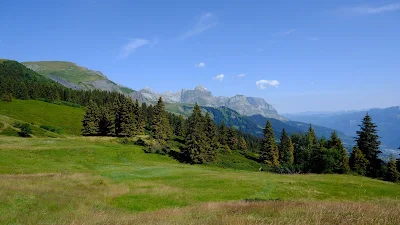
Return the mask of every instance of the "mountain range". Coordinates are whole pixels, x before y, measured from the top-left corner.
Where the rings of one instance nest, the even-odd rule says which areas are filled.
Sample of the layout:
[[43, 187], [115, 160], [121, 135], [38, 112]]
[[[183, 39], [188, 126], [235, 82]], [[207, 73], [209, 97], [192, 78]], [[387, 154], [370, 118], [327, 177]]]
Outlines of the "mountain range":
[[[274, 107], [261, 98], [238, 95], [231, 97], [219, 96], [215, 96], [203, 86], [198, 86], [191, 90], [184, 89], [174, 92], [157, 93], [148, 88], [137, 91], [127, 87], [115, 83], [107, 78], [103, 73], [83, 67], [71, 62], [55, 61], [42, 61], [40, 62], [24, 62], [23, 65], [67, 87], [77, 90], [90, 90], [97, 89], [122, 93], [143, 102], [154, 103], [161, 96], [165, 102], [169, 111], [186, 116], [190, 114], [193, 104], [197, 103], [202, 106], [203, 111], [210, 112], [217, 124], [224, 120], [228, 126], [233, 126], [242, 131], [258, 136], [262, 136], [262, 129], [268, 119], [272, 122], [276, 135], [279, 135], [282, 129], [286, 129], [289, 133], [296, 132], [305, 132], [312, 123], [318, 137], [328, 137], [333, 130], [337, 130], [341, 138], [349, 147], [353, 145], [355, 133], [366, 111], [352, 111], [332, 113], [309, 113], [280, 115]], [[383, 144], [385, 148], [397, 148], [400, 144], [400, 137], [396, 136], [400, 130], [400, 112], [399, 107], [384, 109], [376, 109], [368, 111], [378, 125]]]

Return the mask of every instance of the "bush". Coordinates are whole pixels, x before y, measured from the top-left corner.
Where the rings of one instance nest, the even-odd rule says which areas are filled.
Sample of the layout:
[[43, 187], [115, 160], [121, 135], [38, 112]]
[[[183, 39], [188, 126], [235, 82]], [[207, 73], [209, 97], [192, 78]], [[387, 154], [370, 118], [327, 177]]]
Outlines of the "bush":
[[2, 100], [6, 102], [12, 102], [12, 95], [10, 94], [5, 94], [2, 96]]
[[165, 143], [157, 142], [159, 141], [155, 141], [153, 142], [147, 146], [144, 150], [145, 153], [152, 153], [164, 155], [167, 155], [171, 150], [170, 146], [169, 146]]
[[138, 139], [138, 140], [134, 142], [134, 144], [140, 146], [146, 147], [149, 145], [141, 138]]
[[54, 133], [60, 134], [62, 133], [62, 129], [57, 127], [55, 127], [48, 125], [40, 125], [40, 128], [50, 131]]
[[33, 132], [32, 133], [32, 128], [30, 124], [27, 123], [23, 123], [25, 124], [22, 124], [20, 128], [21, 130], [22, 131], [18, 132], [18, 135], [21, 137], [30, 137]]

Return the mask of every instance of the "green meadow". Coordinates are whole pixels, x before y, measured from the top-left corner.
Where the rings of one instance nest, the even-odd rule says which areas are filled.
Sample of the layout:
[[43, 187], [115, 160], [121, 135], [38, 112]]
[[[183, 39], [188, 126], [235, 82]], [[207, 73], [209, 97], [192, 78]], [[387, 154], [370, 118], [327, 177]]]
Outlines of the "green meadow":
[[[221, 156], [213, 163], [206, 165], [196, 165], [182, 164], [167, 156], [144, 153], [142, 147], [131, 144], [123, 144], [122, 139], [102, 137], [79, 137], [80, 123], [84, 109], [35, 101], [14, 101], [10, 103], [0, 102], [0, 224], [205, 224], [269, 224], [273, 223], [288, 224], [400, 224], [400, 185], [398, 184], [351, 175], [330, 175], [302, 174], [284, 175], [257, 171], [257, 165], [233, 153]], [[34, 138], [20, 138], [3, 131], [16, 129], [11, 126], [16, 120], [34, 124]], [[42, 131], [41, 135], [35, 135], [35, 131], [41, 131], [40, 125], [49, 125], [61, 128], [61, 134], [50, 135], [50, 131]]]

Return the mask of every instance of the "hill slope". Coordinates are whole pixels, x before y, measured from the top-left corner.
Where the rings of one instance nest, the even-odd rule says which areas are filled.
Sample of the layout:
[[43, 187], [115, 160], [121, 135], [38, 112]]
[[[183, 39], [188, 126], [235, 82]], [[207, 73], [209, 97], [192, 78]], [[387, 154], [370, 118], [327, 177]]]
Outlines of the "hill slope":
[[123, 93], [130, 96], [134, 99], [143, 100], [143, 98], [141, 94], [129, 88], [120, 85], [113, 82], [107, 78], [104, 74], [99, 71], [95, 71], [78, 65], [74, 63], [61, 61], [40, 61], [38, 62], [23, 62], [22, 64], [31, 69], [69, 88], [77, 90], [90, 90], [97, 89], [107, 91], [114, 91], [118, 92]]
[[0, 114], [8, 117], [37, 125], [49, 125], [55, 127], [61, 128], [63, 134], [72, 135], [80, 135], [82, 127], [81, 121], [83, 117], [84, 113], [84, 108], [76, 108], [68, 106], [52, 104], [40, 101], [34, 100], [17, 100], [15, 99], [11, 102], [6, 102], [0, 101]]

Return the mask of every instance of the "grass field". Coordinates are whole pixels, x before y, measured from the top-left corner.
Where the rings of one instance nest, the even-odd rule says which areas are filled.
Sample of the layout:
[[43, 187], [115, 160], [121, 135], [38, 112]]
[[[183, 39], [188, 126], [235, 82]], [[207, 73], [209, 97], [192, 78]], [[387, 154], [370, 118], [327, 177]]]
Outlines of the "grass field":
[[[130, 144], [122, 144], [120, 139], [100, 137], [79, 137], [83, 109], [34, 101], [22, 101], [14, 100], [10, 103], [0, 102], [0, 224], [400, 224], [400, 185], [367, 178], [348, 175], [282, 175], [257, 171], [258, 164], [245, 158], [239, 154], [219, 155], [215, 162], [207, 165], [190, 165], [180, 163], [167, 156], [144, 153], [141, 147]], [[34, 123], [34, 138], [16, 138], [16, 131], [11, 125], [16, 121]], [[40, 124], [62, 128], [62, 134], [52, 136], [44, 130], [39, 128]]]
[[[375, 214], [386, 215], [382, 220], [393, 224], [399, 223], [400, 185], [366, 178], [346, 175], [281, 175], [262, 172], [254, 172], [226, 169], [209, 166], [181, 164], [166, 156], [145, 153], [137, 146], [120, 144], [118, 140], [111, 138], [90, 138], [76, 137], [51, 139], [45, 138], [36, 138], [26, 139], [0, 136], [0, 224], [43, 224], [120, 223], [146, 222], [146, 218], [154, 218], [148, 223], [165, 222], [172, 223], [187, 222], [200, 223], [204, 219], [216, 224], [244, 224], [240, 221], [254, 222], [252, 217], [258, 218], [258, 223], [273, 222], [282, 219], [292, 223], [296, 219], [305, 222], [325, 218], [335, 221], [346, 215], [354, 221], [358, 218], [362, 221], [373, 221]], [[369, 218], [361, 218], [364, 210], [380, 209]], [[244, 203], [246, 199], [267, 202]], [[204, 209], [197, 216], [198, 208]], [[296, 212], [295, 216], [288, 212]]]

